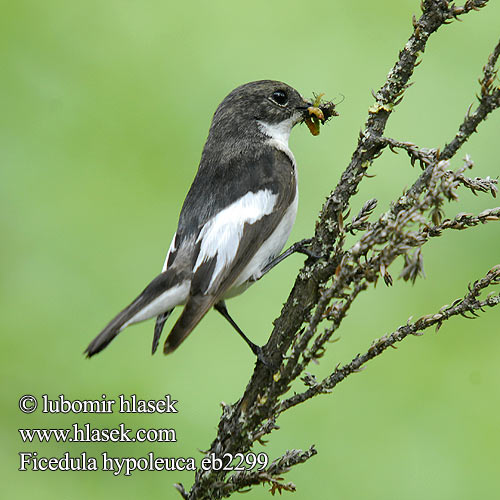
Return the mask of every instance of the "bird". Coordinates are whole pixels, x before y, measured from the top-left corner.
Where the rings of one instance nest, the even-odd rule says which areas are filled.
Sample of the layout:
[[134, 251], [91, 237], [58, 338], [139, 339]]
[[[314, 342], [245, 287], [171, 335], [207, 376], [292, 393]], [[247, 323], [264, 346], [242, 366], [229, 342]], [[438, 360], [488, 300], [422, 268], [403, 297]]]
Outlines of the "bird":
[[288, 239], [296, 217], [298, 202], [298, 183], [296, 162], [288, 144], [291, 129], [297, 124], [309, 120], [313, 104], [292, 87], [280, 81], [260, 80], [241, 85], [228, 94], [215, 111], [197, 172], [181, 209], [177, 229], [174, 235], [162, 270], [131, 303], [113, 318], [85, 349], [86, 356], [91, 357], [101, 351], [122, 331], [131, 325], [156, 317], [152, 349], [153, 355], [157, 349], [164, 325], [176, 306], [184, 307], [165, 341], [163, 352], [169, 354], [179, 347], [212, 307], [225, 317], [250, 347], [260, 362], [268, 364], [261, 348], [247, 337], [228, 313], [225, 301], [243, 292], [279, 262], [295, 252], [315, 256], [307, 247], [307, 240], [300, 241], [280, 255]]

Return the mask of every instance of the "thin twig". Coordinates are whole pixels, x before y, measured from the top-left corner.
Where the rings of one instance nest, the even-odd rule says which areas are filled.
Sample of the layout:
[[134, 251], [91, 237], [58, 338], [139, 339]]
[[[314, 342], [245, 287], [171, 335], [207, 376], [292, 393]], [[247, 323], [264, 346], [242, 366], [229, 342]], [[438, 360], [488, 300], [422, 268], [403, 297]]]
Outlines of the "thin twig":
[[279, 408], [279, 414], [298, 404], [319, 394], [328, 393], [339, 383], [353, 373], [360, 371], [368, 361], [383, 353], [386, 349], [401, 341], [410, 335], [420, 335], [425, 330], [435, 325], [439, 329], [444, 321], [458, 315], [466, 316], [466, 312], [477, 316], [477, 311], [484, 311], [484, 307], [493, 307], [500, 304], [500, 295], [491, 295], [483, 300], [477, 299], [482, 290], [492, 285], [500, 284], [500, 264], [489, 271], [484, 278], [475, 282], [465, 297], [454, 302], [452, 306], [441, 308], [437, 313], [421, 317], [415, 322], [401, 326], [391, 334], [387, 335], [372, 343], [371, 347], [362, 355], [358, 355], [349, 363], [337, 369], [330, 375], [317, 384], [310, 387], [304, 392], [293, 396], [283, 401]]

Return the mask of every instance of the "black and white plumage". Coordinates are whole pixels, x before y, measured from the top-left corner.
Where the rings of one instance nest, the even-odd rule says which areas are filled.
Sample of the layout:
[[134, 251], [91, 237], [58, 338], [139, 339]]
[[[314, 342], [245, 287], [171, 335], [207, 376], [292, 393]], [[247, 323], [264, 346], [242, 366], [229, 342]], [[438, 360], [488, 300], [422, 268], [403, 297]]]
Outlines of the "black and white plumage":
[[[260, 278], [264, 269], [279, 255], [287, 240], [296, 217], [298, 198], [297, 174], [294, 156], [287, 145], [292, 127], [306, 118], [311, 104], [303, 99], [295, 89], [281, 82], [266, 80], [245, 84], [235, 89], [224, 99], [215, 112], [198, 171], [182, 207], [177, 230], [174, 236], [162, 271], [131, 304], [118, 314], [87, 347], [86, 352], [89, 357], [105, 348], [117, 334], [128, 326], [157, 316], [153, 345], [155, 351], [164, 325], [170, 313], [176, 306], [183, 305], [184, 309], [167, 338], [164, 348], [165, 355], [176, 349], [195, 327], [211, 307], [215, 306], [237, 328], [228, 314], [223, 301], [244, 291], [251, 283]], [[245, 337], [256, 354], [255, 346]]]

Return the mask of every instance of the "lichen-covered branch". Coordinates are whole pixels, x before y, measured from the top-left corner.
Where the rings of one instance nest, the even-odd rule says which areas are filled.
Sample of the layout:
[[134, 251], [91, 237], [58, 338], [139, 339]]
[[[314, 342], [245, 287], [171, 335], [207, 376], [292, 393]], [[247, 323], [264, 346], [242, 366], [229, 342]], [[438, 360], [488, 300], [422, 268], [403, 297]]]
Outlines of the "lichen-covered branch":
[[[452, 201], [458, 198], [457, 190], [460, 186], [496, 195], [496, 180], [486, 179], [464, 180], [463, 170], [472, 167], [473, 163], [468, 158], [464, 166], [455, 171], [449, 170], [449, 161], [441, 161], [435, 164], [427, 183], [426, 191], [402, 212], [395, 216], [390, 209], [379, 217], [378, 221], [367, 225], [363, 235], [350, 249], [345, 251], [341, 262], [337, 268], [330, 285], [323, 288], [315, 310], [306, 329], [299, 336], [293, 347], [292, 352], [282, 373], [283, 378], [293, 380], [304, 370], [312, 359], [318, 359], [323, 353], [325, 344], [339, 327], [350, 305], [360, 292], [366, 290], [369, 282], [376, 281], [379, 274], [389, 286], [393, 281], [388, 269], [397, 257], [403, 255], [405, 259], [404, 277], [413, 281], [423, 272], [420, 248], [431, 238], [439, 236], [447, 229], [464, 229], [483, 223], [500, 220], [500, 208], [486, 210], [476, 216], [469, 214], [459, 214], [454, 218], [441, 221], [441, 208], [446, 200]], [[307, 347], [311, 338], [315, 335], [319, 324], [327, 318], [332, 324], [325, 331], [316, 337], [311, 348]], [[408, 253], [415, 248], [419, 249], [412, 256]], [[435, 224], [428, 224], [428, 217], [433, 220]], [[346, 231], [341, 229], [339, 235]]]
[[368, 350], [362, 355], [358, 355], [349, 363], [341, 367], [337, 367], [332, 374], [325, 378], [321, 382], [310, 385], [309, 389], [302, 393], [293, 396], [280, 403], [279, 412], [280, 414], [294, 406], [311, 398], [316, 395], [324, 393], [330, 393], [337, 384], [353, 373], [360, 371], [368, 361], [380, 355], [389, 347], [411, 335], [422, 335], [423, 331], [433, 326], [439, 329], [444, 322], [452, 317], [460, 315], [467, 318], [466, 313], [471, 313], [473, 319], [478, 316], [477, 311], [483, 311], [487, 307], [493, 307], [500, 304], [500, 295], [493, 292], [481, 301], [478, 296], [484, 289], [496, 284], [500, 284], [500, 264], [489, 271], [486, 276], [469, 287], [469, 292], [461, 299], [457, 299], [451, 305], [445, 305], [437, 313], [424, 316], [413, 322], [408, 321], [406, 325], [400, 327], [392, 333], [374, 341]]
[[308, 450], [304, 451], [295, 449], [286, 451], [284, 455], [276, 459], [267, 467], [263, 470], [250, 470], [237, 472], [230, 477], [223, 487], [222, 495], [226, 497], [235, 491], [244, 492], [247, 487], [260, 484], [268, 484], [270, 487], [270, 492], [274, 495], [275, 491], [281, 494], [282, 491], [295, 491], [297, 487], [291, 482], [285, 483], [281, 475], [289, 471], [293, 466], [304, 462], [318, 453], [312, 445]]
[[[393, 281], [389, 269], [397, 259], [403, 262], [401, 278], [414, 282], [423, 272], [423, 248], [429, 241], [451, 229], [465, 229], [500, 219], [500, 208], [487, 209], [477, 215], [461, 214], [446, 218], [445, 207], [456, 200], [461, 190], [497, 195], [497, 179], [467, 177], [464, 173], [474, 165], [468, 156], [458, 169], [452, 167], [451, 160], [488, 114], [500, 106], [500, 90], [496, 77], [496, 67], [500, 52], [500, 41], [489, 57], [480, 80], [479, 104], [473, 112], [469, 111], [452, 140], [443, 147], [425, 148], [384, 136], [387, 122], [395, 108], [399, 105], [430, 36], [444, 25], [487, 4], [487, 0], [469, 0], [461, 7], [444, 0], [423, 0], [420, 19], [413, 18], [413, 31], [383, 85], [374, 95], [375, 99], [350, 161], [339, 182], [321, 209], [310, 248], [320, 259], [308, 258], [298, 276], [264, 349], [265, 356], [278, 368], [272, 372], [259, 362], [242, 396], [234, 405], [224, 405], [216, 436], [208, 451], [218, 456], [248, 452], [254, 444], [277, 429], [277, 419], [282, 412], [321, 393], [329, 392], [349, 375], [363, 368], [365, 363], [408, 335], [416, 335], [433, 325], [439, 326], [453, 316], [471, 314], [500, 302], [499, 296], [478, 297], [481, 290], [500, 281], [500, 270], [498, 266], [473, 285], [465, 297], [435, 314], [398, 328], [395, 332], [376, 341], [365, 354], [359, 356], [318, 383], [314, 375], [306, 372], [310, 362], [319, 360], [334, 337], [354, 301], [381, 278], [390, 286]], [[375, 221], [370, 220], [377, 205], [377, 199], [367, 200], [357, 215], [349, 219], [349, 203], [374, 161], [387, 149], [394, 151], [405, 150], [412, 164], [418, 163], [424, 169], [411, 188], [394, 201]], [[199, 470], [189, 492], [181, 485], [175, 486], [185, 499], [223, 498], [257, 484], [268, 483], [272, 493], [295, 489], [293, 484], [284, 482], [281, 476], [291, 468], [317, 453], [312, 447], [309, 451], [291, 450], [261, 471], [241, 471], [230, 474], [226, 471]], [[307, 388], [303, 393], [286, 397], [292, 384], [299, 376]]]
[[[479, 104], [475, 110], [471, 113], [471, 108], [468, 109], [464, 120], [454, 138], [443, 148], [442, 152], [436, 151], [436, 161], [451, 159], [476, 130], [480, 123], [484, 121], [489, 114], [500, 106], [500, 86], [495, 85], [495, 79], [498, 71], [494, 69], [500, 54], [500, 39], [483, 69], [483, 77], [480, 81], [482, 95], [478, 96]], [[432, 169], [432, 165], [429, 165], [424, 172], [414, 184], [409, 191], [409, 196], [417, 196], [423, 189]]]

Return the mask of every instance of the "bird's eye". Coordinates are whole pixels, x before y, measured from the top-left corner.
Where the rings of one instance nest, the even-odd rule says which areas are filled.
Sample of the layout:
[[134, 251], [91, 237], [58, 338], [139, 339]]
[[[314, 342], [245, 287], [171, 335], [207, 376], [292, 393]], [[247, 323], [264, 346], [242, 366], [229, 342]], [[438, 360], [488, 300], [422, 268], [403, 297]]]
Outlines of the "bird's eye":
[[276, 90], [278, 91], [274, 91], [270, 97], [271, 100], [280, 106], [285, 106], [288, 102], [288, 97], [285, 91], [281, 90]]

